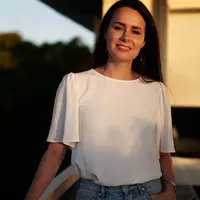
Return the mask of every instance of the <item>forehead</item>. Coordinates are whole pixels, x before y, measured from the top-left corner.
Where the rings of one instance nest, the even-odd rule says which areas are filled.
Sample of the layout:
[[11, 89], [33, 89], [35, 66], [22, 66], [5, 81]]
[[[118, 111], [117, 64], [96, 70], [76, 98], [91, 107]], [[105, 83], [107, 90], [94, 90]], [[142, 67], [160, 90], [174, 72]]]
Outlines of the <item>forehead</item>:
[[121, 7], [123, 8], [119, 8], [115, 11], [111, 20], [111, 23], [120, 22], [121, 22], [128, 25], [135, 26], [140, 26], [141, 28], [145, 28], [145, 23], [146, 25], [145, 21], [139, 12], [131, 8], [127, 7]]

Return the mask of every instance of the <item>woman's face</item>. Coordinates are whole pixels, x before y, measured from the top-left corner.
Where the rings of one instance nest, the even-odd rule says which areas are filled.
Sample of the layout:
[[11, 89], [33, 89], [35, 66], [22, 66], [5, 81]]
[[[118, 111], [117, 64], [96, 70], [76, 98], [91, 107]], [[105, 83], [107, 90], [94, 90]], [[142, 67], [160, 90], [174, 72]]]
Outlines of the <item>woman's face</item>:
[[129, 62], [136, 58], [139, 53], [141, 48], [144, 46], [145, 42], [145, 27], [146, 25], [144, 20], [142, 16], [135, 10], [131, 8], [127, 7], [123, 7], [116, 10], [112, 18], [108, 28], [105, 34], [105, 37], [107, 45], [107, 50], [109, 55], [108, 59], [120, 62]]

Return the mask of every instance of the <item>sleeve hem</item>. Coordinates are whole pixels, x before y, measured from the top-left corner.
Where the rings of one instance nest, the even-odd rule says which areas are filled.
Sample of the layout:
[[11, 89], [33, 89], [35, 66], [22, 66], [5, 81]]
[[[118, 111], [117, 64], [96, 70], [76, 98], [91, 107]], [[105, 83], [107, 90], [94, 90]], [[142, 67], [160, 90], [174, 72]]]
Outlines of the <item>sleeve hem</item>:
[[174, 149], [170, 149], [168, 150], [160, 150], [160, 152], [165, 153], [175, 153], [177, 151]]
[[47, 142], [58, 143], [62, 143], [69, 147], [70, 148], [75, 148], [76, 147], [76, 143], [81, 142], [79, 141], [70, 141], [72, 142], [68, 141], [54, 140], [47, 140]]

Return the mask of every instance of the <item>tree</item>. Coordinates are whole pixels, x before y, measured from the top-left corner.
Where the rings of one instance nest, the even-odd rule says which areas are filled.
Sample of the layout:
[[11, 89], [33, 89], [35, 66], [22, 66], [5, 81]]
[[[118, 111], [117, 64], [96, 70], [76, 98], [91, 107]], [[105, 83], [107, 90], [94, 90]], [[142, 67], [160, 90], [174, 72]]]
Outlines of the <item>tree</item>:
[[0, 68], [9, 69], [7, 68], [12, 68], [16, 67], [16, 63], [14, 61], [12, 57], [12, 53], [11, 49], [16, 45], [21, 42], [21, 36], [17, 33], [2, 33], [4, 34], [0, 34]]
[[22, 41], [22, 40], [21, 36], [17, 33], [3, 33], [1, 34], [0, 35], [0, 49], [10, 49], [20, 42]]

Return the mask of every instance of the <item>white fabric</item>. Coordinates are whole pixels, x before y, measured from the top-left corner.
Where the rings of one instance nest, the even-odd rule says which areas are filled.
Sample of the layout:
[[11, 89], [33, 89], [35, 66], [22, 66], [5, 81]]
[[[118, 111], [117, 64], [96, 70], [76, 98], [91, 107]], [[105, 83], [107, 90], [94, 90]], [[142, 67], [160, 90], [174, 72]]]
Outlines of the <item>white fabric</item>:
[[55, 100], [52, 121], [48, 138], [49, 143], [50, 142], [62, 142], [72, 147], [75, 147], [75, 143], [80, 141], [79, 140], [79, 115], [78, 106], [79, 108], [77, 97], [77, 85], [75, 82], [75, 74], [71, 73], [65, 76], [59, 86], [57, 92]]
[[99, 184], [109, 186], [125, 185], [144, 182], [161, 177], [161, 171], [159, 161], [159, 152], [175, 152], [172, 131], [171, 113], [169, 99], [166, 87], [160, 82], [144, 83], [141, 79], [133, 80], [120, 80], [114, 79], [104, 76], [92, 69], [81, 73], [71, 73], [66, 75], [63, 79], [57, 91], [51, 126], [47, 141], [52, 142], [62, 142], [72, 147], [72, 165], [78, 175], [84, 178], [91, 179]]

